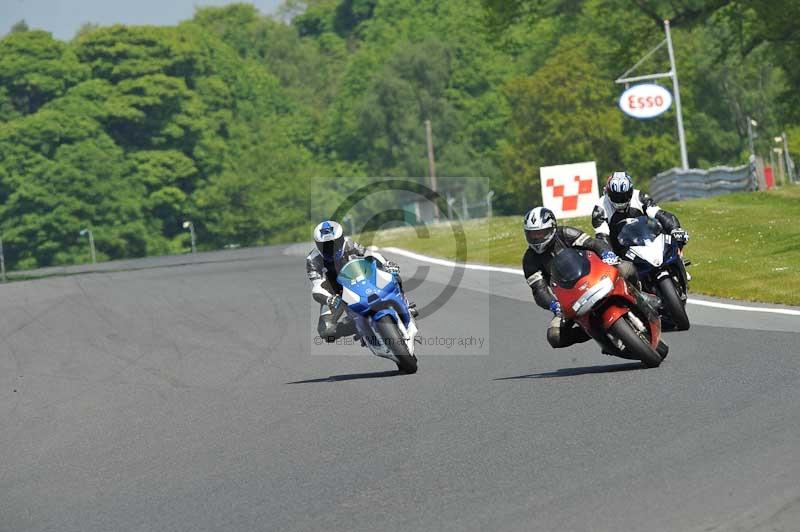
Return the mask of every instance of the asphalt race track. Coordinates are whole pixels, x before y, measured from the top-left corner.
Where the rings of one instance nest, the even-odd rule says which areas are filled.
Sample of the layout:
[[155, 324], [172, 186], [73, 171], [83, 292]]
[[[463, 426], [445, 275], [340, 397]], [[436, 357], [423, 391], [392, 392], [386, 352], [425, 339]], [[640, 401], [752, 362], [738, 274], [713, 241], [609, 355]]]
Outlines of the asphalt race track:
[[[643, 370], [638, 364], [602, 355], [592, 343], [555, 351], [543, 339], [549, 314], [535, 307], [523, 279], [506, 274], [470, 271], [454, 281], [445, 269], [398, 258], [412, 296], [421, 307], [418, 375], [397, 375], [393, 364], [352, 345], [317, 346], [312, 339], [318, 311], [308, 293], [301, 248], [296, 246], [131, 262], [99, 272], [12, 283], [0, 287], [0, 531], [373, 531], [377, 530], [664, 531], [800, 531], [800, 317], [689, 306], [692, 330], [665, 335], [672, 352], [659, 369]], [[449, 285], [458, 287], [440, 309], [429, 306]]]

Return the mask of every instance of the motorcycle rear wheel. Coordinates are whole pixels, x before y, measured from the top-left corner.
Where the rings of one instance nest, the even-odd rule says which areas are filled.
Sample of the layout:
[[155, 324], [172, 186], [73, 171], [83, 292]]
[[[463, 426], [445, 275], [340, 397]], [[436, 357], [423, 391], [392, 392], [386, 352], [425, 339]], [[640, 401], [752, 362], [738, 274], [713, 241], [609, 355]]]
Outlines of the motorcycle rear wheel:
[[651, 368], [658, 367], [663, 360], [659, 353], [655, 350], [636, 332], [628, 321], [627, 316], [623, 316], [614, 323], [609, 330], [613, 336], [620, 340], [624, 345], [628, 353], [642, 362], [646, 367]]
[[407, 347], [404, 339], [397, 325], [391, 316], [386, 315], [375, 322], [375, 326], [381, 337], [397, 359], [397, 364], [399, 371], [409, 374], [416, 373], [418, 368], [417, 360], [415, 356], [410, 354]]

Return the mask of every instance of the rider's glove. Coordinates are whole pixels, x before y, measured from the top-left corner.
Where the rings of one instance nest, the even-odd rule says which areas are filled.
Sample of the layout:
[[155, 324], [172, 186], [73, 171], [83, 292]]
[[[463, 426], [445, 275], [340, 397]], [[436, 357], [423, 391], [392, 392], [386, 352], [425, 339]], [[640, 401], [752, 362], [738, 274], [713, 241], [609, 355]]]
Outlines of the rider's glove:
[[328, 297], [327, 301], [327, 305], [332, 309], [337, 309], [341, 303], [341, 296], [337, 295], [332, 295]]
[[392, 261], [387, 261], [384, 266], [384, 269], [389, 273], [394, 274], [398, 274], [400, 270], [400, 268], [398, 264]]
[[687, 243], [689, 239], [689, 235], [687, 231], [681, 228], [677, 228], [671, 231], [671, 235], [674, 240], [679, 243], [683, 244]]
[[603, 262], [609, 265], [619, 265], [621, 261], [615, 253], [611, 251], [607, 251], [602, 253], [601, 258]]
[[559, 317], [562, 315], [562, 311], [560, 303], [556, 300], [552, 300], [549, 305], [549, 309], [554, 315]]

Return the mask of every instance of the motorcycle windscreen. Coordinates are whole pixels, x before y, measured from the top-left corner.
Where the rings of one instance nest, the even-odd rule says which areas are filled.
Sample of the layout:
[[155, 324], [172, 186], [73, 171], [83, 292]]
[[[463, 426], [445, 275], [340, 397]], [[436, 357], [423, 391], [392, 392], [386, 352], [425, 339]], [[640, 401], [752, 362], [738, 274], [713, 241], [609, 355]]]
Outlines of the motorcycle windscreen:
[[560, 286], [568, 289], [573, 288], [577, 281], [589, 273], [590, 269], [590, 264], [588, 259], [585, 254], [569, 247], [556, 254], [551, 263], [551, 280]]
[[365, 280], [374, 285], [375, 279], [374, 280], [375, 268], [371, 259], [364, 258], [351, 260], [342, 267], [337, 277], [337, 281], [342, 285], [358, 283]]
[[655, 240], [657, 236], [661, 234], [663, 230], [659, 222], [646, 216], [642, 216], [637, 218], [624, 220], [621, 224], [624, 224], [618, 234], [617, 240], [624, 247], [643, 246]]

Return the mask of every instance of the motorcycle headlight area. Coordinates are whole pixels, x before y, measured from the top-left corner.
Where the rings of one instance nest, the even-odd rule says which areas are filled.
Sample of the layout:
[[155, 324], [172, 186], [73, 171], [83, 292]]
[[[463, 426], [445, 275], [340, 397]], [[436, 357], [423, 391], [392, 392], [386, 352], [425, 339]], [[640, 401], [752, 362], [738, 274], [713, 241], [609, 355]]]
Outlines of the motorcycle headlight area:
[[604, 277], [597, 284], [590, 289], [579, 299], [573, 304], [572, 308], [579, 316], [589, 312], [594, 305], [608, 295], [613, 290], [613, 283], [610, 278]]
[[375, 286], [380, 289], [382, 289], [386, 286], [393, 280], [393, 275], [380, 269], [376, 269], [376, 279]]
[[346, 287], [343, 287], [342, 300], [349, 305], [355, 304], [360, 302], [361, 297], [360, 299], [359, 295], [354, 292]]

